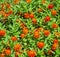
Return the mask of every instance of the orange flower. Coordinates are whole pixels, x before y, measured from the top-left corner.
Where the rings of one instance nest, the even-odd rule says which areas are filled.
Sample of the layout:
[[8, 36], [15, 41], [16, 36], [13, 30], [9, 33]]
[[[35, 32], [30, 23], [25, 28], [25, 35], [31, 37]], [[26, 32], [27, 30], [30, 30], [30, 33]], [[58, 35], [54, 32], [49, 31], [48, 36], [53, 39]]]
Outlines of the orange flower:
[[0, 57], [5, 57], [5, 54], [3, 52], [1, 55], [0, 53]]
[[50, 35], [50, 31], [48, 30], [44, 30], [44, 34], [45, 36], [49, 36]]
[[49, 4], [48, 7], [48, 9], [51, 9], [55, 6], [53, 4]]
[[27, 3], [30, 3], [32, 1], [30, 0], [26, 0]]
[[36, 56], [36, 52], [33, 50], [29, 50], [27, 53], [29, 57], [35, 57]]
[[31, 19], [34, 18], [34, 14], [32, 12], [29, 16]]
[[19, 51], [21, 49], [21, 45], [20, 44], [16, 44], [14, 47], [15, 52], [16, 51]]
[[50, 20], [50, 16], [46, 16], [44, 20], [46, 21], [44, 22], [49, 22]]
[[44, 46], [44, 42], [38, 42], [37, 45], [38, 48], [43, 48]]
[[37, 22], [37, 21], [34, 17], [32, 20], [33, 24], [36, 24]]
[[58, 45], [59, 44], [55, 43], [52, 45], [52, 50], [55, 51], [57, 49]]
[[53, 43], [57, 43], [58, 45], [58, 39], [54, 39], [53, 42]]
[[28, 33], [28, 28], [26, 27], [24, 27], [22, 31], [25, 35]]
[[8, 17], [10, 15], [4, 11], [3, 10], [2, 14], [4, 17]]
[[11, 50], [9, 49], [5, 49], [5, 53], [6, 55], [10, 55], [11, 54]]
[[19, 2], [19, 0], [14, 0], [14, 4], [18, 4]]
[[35, 31], [34, 34], [34, 38], [36, 38], [36, 39], [40, 37], [39, 31]]
[[18, 39], [16, 38], [18, 37], [15, 36], [11, 37], [12, 42], [13, 41], [16, 41]]
[[53, 10], [52, 9], [51, 14], [55, 16], [57, 13], [57, 11], [55, 10]]
[[52, 28], [57, 28], [59, 26], [55, 23], [53, 23], [52, 26]]
[[29, 13], [24, 13], [24, 18], [29, 18]]
[[6, 33], [5, 30], [0, 30], [0, 36], [5, 36]]
[[22, 38], [26, 37], [24, 36], [26, 35], [22, 33], [20, 36]]

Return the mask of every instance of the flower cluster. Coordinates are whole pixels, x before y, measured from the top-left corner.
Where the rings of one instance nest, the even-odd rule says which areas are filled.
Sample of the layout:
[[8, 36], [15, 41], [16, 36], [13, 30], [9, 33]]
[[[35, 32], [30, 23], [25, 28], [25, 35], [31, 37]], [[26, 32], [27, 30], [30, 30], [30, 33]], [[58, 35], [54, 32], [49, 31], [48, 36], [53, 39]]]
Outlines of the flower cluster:
[[60, 0], [0, 0], [0, 57], [60, 57]]

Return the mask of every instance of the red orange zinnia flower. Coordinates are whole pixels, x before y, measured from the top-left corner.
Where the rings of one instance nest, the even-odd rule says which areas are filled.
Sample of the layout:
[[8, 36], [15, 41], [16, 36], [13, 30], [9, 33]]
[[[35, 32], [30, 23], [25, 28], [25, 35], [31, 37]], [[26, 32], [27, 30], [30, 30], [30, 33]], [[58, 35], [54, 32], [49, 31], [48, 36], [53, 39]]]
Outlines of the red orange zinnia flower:
[[11, 50], [10, 49], [6, 49], [5, 52], [6, 55], [10, 55], [11, 54]]
[[14, 47], [15, 52], [16, 51], [19, 51], [21, 49], [21, 45], [20, 44], [16, 44]]
[[16, 41], [18, 39], [16, 38], [18, 37], [15, 36], [11, 37], [12, 42], [13, 41]]
[[50, 31], [48, 30], [44, 30], [44, 34], [45, 36], [49, 36], [50, 35]]
[[36, 52], [33, 50], [29, 50], [27, 53], [29, 57], [35, 57], [36, 56]]
[[44, 42], [38, 42], [37, 45], [38, 48], [43, 48], [44, 46]]
[[6, 33], [5, 30], [0, 30], [0, 36], [5, 36]]

